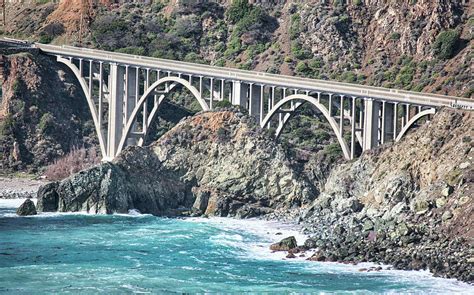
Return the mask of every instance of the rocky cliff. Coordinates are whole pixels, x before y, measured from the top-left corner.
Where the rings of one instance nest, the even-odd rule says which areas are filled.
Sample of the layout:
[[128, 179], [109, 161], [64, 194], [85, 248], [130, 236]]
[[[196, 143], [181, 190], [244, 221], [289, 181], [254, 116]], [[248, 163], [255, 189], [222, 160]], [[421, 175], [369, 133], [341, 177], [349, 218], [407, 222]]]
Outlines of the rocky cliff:
[[445, 109], [436, 115], [431, 122], [424, 125], [398, 143], [384, 146], [369, 153], [365, 153], [353, 163], [343, 164], [332, 170], [322, 192], [303, 216], [307, 231], [314, 234], [314, 238], [321, 252], [313, 259], [337, 261], [381, 261], [406, 269], [429, 269], [436, 274], [459, 278], [468, 281], [474, 281], [472, 246], [474, 215], [474, 140], [473, 136], [474, 116], [471, 112], [456, 111]]
[[95, 139], [94, 130], [90, 114], [81, 89], [74, 77], [69, 71], [48, 57], [43, 56], [34, 51], [30, 52], [1, 56], [3, 60], [2, 77], [2, 95], [0, 99], [0, 169], [3, 173], [19, 170], [25, 170], [34, 171], [70, 151], [73, 146], [95, 146]]
[[175, 215], [184, 210], [189, 213], [222, 216], [252, 217], [266, 214], [276, 209], [286, 209], [309, 204], [314, 196], [314, 188], [306, 178], [294, 172], [283, 150], [267, 136], [247, 117], [242, 114], [231, 111], [201, 113], [180, 123], [151, 146], [146, 148], [134, 147], [127, 148], [113, 163], [107, 163], [82, 172], [59, 183], [52, 183], [40, 189], [38, 207], [39, 211], [85, 211], [95, 213], [125, 213], [132, 209], [136, 209], [143, 213], [150, 213], [158, 215]]

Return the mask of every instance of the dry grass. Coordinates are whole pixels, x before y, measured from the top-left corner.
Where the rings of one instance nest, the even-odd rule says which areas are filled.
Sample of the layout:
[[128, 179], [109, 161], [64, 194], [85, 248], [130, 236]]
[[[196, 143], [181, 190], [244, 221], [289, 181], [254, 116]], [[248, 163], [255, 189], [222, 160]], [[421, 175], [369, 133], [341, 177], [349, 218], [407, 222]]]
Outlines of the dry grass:
[[96, 165], [100, 162], [101, 158], [95, 148], [86, 149], [84, 148], [77, 148], [75, 147], [65, 156], [56, 160], [55, 162], [46, 168], [45, 175], [47, 179], [54, 181], [61, 180], [68, 177], [73, 174]]

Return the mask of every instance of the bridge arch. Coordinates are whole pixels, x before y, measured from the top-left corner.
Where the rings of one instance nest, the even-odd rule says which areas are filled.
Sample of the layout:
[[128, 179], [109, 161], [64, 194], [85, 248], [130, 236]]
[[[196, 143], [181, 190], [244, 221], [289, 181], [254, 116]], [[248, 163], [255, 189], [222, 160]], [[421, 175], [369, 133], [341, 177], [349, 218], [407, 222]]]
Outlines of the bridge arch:
[[87, 101], [92, 117], [98, 138], [101, 152], [104, 157], [106, 154], [106, 147], [104, 138], [104, 134], [102, 132], [101, 127], [99, 123], [99, 117], [93, 99], [90, 94], [89, 86], [85, 79], [81, 74], [79, 70], [75, 64], [71, 60], [58, 56], [57, 57], [57, 61], [62, 63], [66, 65], [73, 73], [81, 86], [82, 89]]
[[270, 111], [261, 122], [261, 127], [264, 128], [268, 125], [273, 116], [279, 113], [279, 111], [286, 103], [294, 101], [298, 102], [303, 101], [303, 102], [297, 105], [292, 111], [292, 112], [285, 115], [286, 119], [283, 120], [277, 128], [276, 137], [278, 137], [283, 129], [291, 114], [295, 112], [302, 104], [306, 102], [310, 103], [316, 107], [323, 115], [329, 123], [333, 131], [337, 138], [343, 152], [345, 158], [349, 160], [350, 158], [350, 151], [347, 144], [344, 139], [340, 130], [338, 124], [335, 120], [329, 113], [328, 109], [315, 98], [311, 96], [303, 94], [295, 94], [286, 97], [278, 102]]
[[[202, 109], [202, 110], [206, 111], [210, 109], [207, 103], [203, 97], [201, 92], [196, 89], [190, 82], [179, 77], [173, 76], [169, 76], [160, 79], [148, 87], [138, 101], [133, 110], [130, 116], [127, 121], [121, 137], [117, 151], [117, 155], [122, 151], [125, 146], [125, 144], [131, 133], [132, 127], [135, 122], [139, 112], [142, 110], [144, 105], [156, 89], [163, 84], [171, 82], [173, 83], [172, 86], [167, 87], [167, 94], [177, 85], [181, 85], [190, 91], [192, 95], [196, 98]], [[147, 117], [147, 119], [144, 123], [148, 129], [157, 113], [162, 102], [165, 94], [162, 94], [158, 100], [157, 103]], [[143, 137], [138, 144], [139, 146], [143, 145], [145, 136], [146, 136], [146, 132], [144, 130]]]
[[410, 119], [397, 136], [395, 140], [396, 142], [400, 141], [403, 137], [414, 124], [420, 119], [425, 116], [430, 115], [434, 115], [436, 112], [437, 111], [433, 108], [431, 108], [420, 112]]

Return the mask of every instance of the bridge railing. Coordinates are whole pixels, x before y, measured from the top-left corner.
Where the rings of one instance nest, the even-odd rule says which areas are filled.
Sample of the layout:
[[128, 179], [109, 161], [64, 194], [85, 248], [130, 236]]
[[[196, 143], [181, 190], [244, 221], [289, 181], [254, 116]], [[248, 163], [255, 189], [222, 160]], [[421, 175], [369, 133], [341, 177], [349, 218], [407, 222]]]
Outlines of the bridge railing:
[[269, 86], [284, 87], [291, 89], [298, 89], [324, 93], [335, 93], [347, 96], [366, 97], [374, 98], [391, 101], [431, 106], [443, 106], [470, 109], [474, 109], [474, 100], [436, 94], [415, 92], [388, 88], [353, 84], [349, 83], [312, 79], [274, 74], [261, 72], [257, 72], [213, 66], [134, 55], [122, 53], [118, 53], [86, 48], [81, 48], [70, 46], [59, 46], [40, 44], [35, 43], [34, 46], [48, 53], [87, 59], [97, 59], [110, 62], [122, 63], [147, 68], [158, 68], [162, 70], [173, 72], [177, 72], [199, 76], [208, 76], [223, 79], [239, 80], [244, 82], [262, 84]]

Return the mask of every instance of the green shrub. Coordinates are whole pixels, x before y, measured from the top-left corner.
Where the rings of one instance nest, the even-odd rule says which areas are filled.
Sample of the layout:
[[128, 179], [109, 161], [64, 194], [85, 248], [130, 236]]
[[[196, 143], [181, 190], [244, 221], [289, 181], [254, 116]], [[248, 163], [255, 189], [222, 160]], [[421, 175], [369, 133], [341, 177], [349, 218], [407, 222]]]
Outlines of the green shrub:
[[223, 142], [225, 142], [229, 140], [230, 139], [230, 135], [228, 130], [223, 127], [219, 127], [219, 129], [217, 131], [217, 137], [218, 141]]
[[228, 108], [233, 107], [232, 103], [227, 100], [221, 100], [223, 101], [218, 101], [214, 103], [214, 106], [220, 108]]
[[0, 120], [0, 137], [11, 135], [13, 135], [15, 127], [15, 122], [13, 118], [9, 113], [1, 122]]
[[405, 66], [401, 69], [396, 78], [395, 83], [404, 87], [406, 87], [410, 85], [413, 79], [414, 73], [415, 73], [415, 69], [413, 66], [409, 65]]
[[235, 24], [249, 14], [252, 9], [252, 6], [253, 5], [249, 4], [248, 0], [234, 0], [231, 5], [228, 9], [226, 13], [227, 18], [231, 23]]
[[293, 40], [299, 37], [300, 31], [301, 23], [300, 25], [301, 18], [299, 14], [295, 14], [291, 16], [289, 32], [290, 35], [290, 39]]
[[460, 33], [456, 30], [448, 30], [440, 33], [433, 44], [433, 51], [435, 55], [439, 58], [444, 60], [452, 58], [458, 48], [460, 39]]
[[19, 80], [15, 80], [12, 85], [12, 89], [14, 94], [18, 94], [20, 90], [20, 82]]
[[316, 59], [311, 60], [309, 64], [309, 67], [314, 70], [316, 69], [320, 69], [323, 65], [323, 61], [319, 58], [314, 58]]
[[327, 155], [331, 158], [337, 158], [341, 156], [342, 152], [342, 150], [339, 144], [340, 143], [333, 143], [328, 145], [327, 145], [324, 150]]
[[296, 72], [298, 73], [307, 74], [310, 69], [309, 68], [307, 64], [305, 63], [307, 62], [299, 61], [297, 64], [296, 68]]
[[399, 40], [401, 36], [401, 34], [397, 32], [395, 32], [391, 34], [390, 37], [391, 40]]
[[344, 72], [341, 76], [341, 80], [345, 82], [353, 83], [357, 81], [357, 75], [355, 73], [348, 71], [350, 72]]
[[51, 42], [53, 39], [53, 37], [49, 35], [43, 34], [42, 33], [39, 37], [39, 38], [38, 42], [43, 44], [47, 44], [51, 43]]
[[319, 143], [323, 143], [328, 140], [329, 140], [331, 136], [330, 135], [329, 133], [323, 130], [317, 130], [314, 134], [315, 140]]
[[38, 129], [41, 133], [46, 134], [52, 131], [54, 127], [54, 117], [53, 115], [49, 113], [46, 113], [42, 115], [38, 124]]

